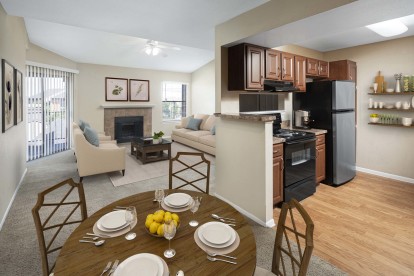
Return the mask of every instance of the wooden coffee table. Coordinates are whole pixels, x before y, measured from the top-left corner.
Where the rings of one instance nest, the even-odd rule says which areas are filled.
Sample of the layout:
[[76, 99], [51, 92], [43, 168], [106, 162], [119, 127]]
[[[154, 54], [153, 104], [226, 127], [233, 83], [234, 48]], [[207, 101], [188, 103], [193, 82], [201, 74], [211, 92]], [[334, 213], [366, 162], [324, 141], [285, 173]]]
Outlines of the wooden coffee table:
[[161, 143], [157, 144], [153, 144], [151, 140], [144, 140], [149, 138], [141, 137], [131, 139], [131, 155], [135, 155], [137, 159], [138, 159], [144, 164], [149, 162], [153, 162], [163, 160], [169, 160], [171, 157], [171, 141], [163, 139]]

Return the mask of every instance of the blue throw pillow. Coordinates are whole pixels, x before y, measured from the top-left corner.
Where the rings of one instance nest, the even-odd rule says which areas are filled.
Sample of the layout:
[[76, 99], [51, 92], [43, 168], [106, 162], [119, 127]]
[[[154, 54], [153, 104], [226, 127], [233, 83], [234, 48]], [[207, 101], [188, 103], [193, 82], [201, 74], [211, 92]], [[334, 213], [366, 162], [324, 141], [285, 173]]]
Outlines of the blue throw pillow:
[[84, 135], [87, 141], [91, 144], [98, 147], [99, 145], [99, 138], [97, 132], [91, 128], [87, 126], [84, 131]]
[[79, 121], [79, 126], [82, 131], [84, 131], [86, 127], [90, 127], [89, 123], [86, 122], [82, 120]]
[[215, 135], [216, 133], [216, 126], [213, 126], [210, 131], [212, 135]]
[[189, 129], [195, 130], [199, 130], [200, 129], [200, 125], [202, 121], [202, 119], [200, 119], [190, 118], [189, 122], [186, 128]]

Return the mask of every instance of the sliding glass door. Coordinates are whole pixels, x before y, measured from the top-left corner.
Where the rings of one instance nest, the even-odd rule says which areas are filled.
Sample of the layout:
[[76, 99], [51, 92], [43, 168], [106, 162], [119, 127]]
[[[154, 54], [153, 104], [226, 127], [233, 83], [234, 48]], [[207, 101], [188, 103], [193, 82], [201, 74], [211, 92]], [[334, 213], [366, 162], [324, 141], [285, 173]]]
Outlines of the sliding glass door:
[[27, 114], [27, 161], [36, 159], [69, 149], [70, 149], [70, 133], [72, 117], [72, 103], [74, 84], [74, 73], [28, 65], [27, 64], [26, 70]]

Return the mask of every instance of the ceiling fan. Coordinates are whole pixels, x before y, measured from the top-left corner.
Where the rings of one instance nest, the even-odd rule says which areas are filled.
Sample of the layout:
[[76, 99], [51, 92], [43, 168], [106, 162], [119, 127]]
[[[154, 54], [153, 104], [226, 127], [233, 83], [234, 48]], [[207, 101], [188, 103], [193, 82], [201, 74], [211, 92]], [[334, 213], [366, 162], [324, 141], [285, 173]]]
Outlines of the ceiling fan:
[[[148, 40], [146, 43], [145, 47], [143, 50], [147, 55], [152, 56], [156, 56], [162, 52], [162, 49], [170, 49], [177, 50], [177, 51], [181, 50], [179, 47], [171, 46], [164, 45], [159, 43], [158, 41], [152, 40]], [[163, 53], [164, 58], [166, 56], [168, 55], [165, 53]]]

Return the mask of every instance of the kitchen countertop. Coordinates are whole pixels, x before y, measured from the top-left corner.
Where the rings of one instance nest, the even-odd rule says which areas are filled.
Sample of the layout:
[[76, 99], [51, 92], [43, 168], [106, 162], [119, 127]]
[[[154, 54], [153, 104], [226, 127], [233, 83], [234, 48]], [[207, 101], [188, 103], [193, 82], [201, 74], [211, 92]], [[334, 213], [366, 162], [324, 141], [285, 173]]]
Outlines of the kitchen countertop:
[[271, 122], [275, 120], [277, 118], [276, 117], [272, 115], [258, 114], [250, 114], [230, 113], [225, 113], [227, 114], [219, 113], [215, 113], [214, 115], [223, 119], [246, 120], [244, 121], [254, 121], [259, 122], [257, 121], [264, 122]]
[[285, 142], [285, 139], [283, 138], [273, 137], [273, 144], [279, 144]]

